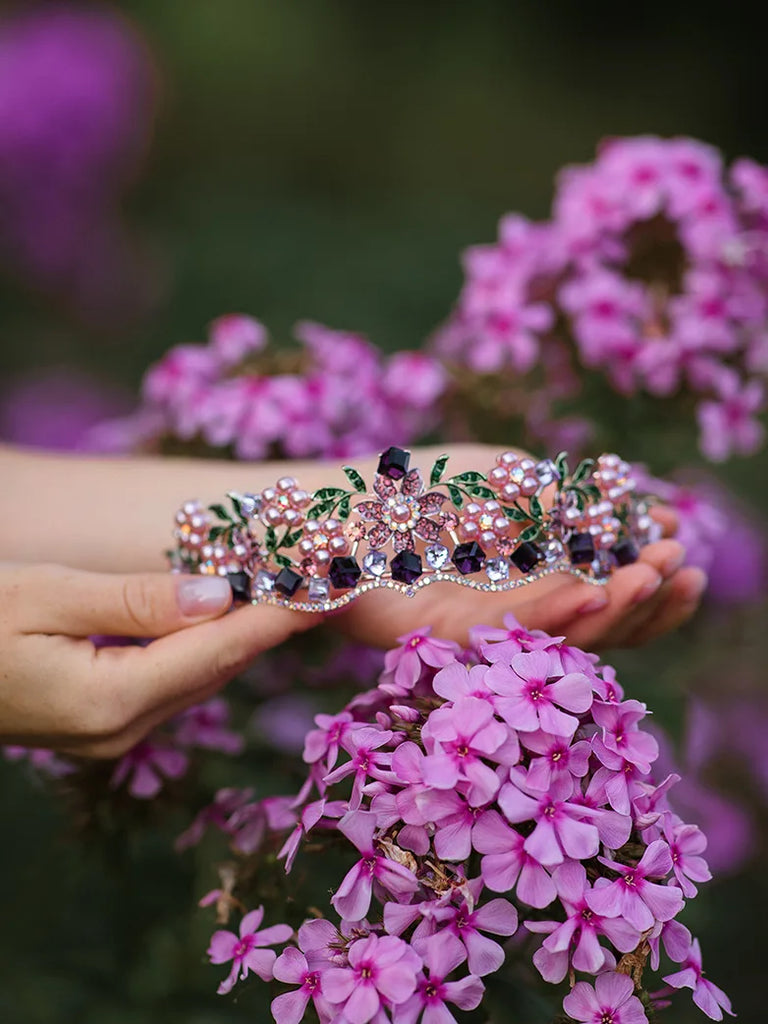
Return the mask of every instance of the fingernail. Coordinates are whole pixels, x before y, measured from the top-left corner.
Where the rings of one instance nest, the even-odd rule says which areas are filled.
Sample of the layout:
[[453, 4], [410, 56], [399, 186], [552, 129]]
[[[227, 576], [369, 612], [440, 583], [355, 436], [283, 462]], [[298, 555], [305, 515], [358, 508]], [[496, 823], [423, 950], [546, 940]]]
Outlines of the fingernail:
[[595, 595], [578, 608], [578, 614], [587, 614], [604, 609], [609, 603], [609, 599], [606, 593], [602, 592]]
[[650, 598], [659, 588], [662, 582], [662, 577], [657, 575], [655, 579], [650, 581], [644, 585], [637, 591], [632, 600], [632, 604], [639, 604]]
[[205, 617], [224, 610], [231, 603], [232, 593], [228, 580], [218, 576], [181, 576], [177, 585], [177, 602], [182, 614], [188, 617]]
[[690, 603], [698, 602], [708, 587], [709, 580], [706, 574], [700, 570], [698, 576], [691, 581], [687, 589], [686, 601]]
[[661, 568], [662, 575], [666, 578], [670, 576], [680, 568], [685, 560], [686, 554], [685, 549], [682, 549], [675, 554], [670, 556], [663, 564]]

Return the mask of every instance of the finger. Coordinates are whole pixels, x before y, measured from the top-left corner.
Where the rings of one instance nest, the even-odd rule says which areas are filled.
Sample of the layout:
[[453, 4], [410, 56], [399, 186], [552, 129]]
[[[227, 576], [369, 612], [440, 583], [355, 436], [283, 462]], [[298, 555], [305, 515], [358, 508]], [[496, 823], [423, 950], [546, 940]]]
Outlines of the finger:
[[[168, 635], [143, 648], [91, 648], [90, 703], [92, 710], [89, 733], [92, 738], [106, 740], [123, 734], [139, 720], [145, 719], [149, 728], [169, 715], [199, 701], [202, 695], [210, 695], [241, 671], [260, 653], [317, 624], [323, 617], [317, 613], [305, 614], [274, 607], [245, 606], [227, 616]], [[75, 668], [82, 673], [82, 663]]]
[[629, 646], [637, 646], [648, 642], [685, 624], [696, 613], [707, 585], [707, 576], [701, 569], [690, 567], [680, 571], [665, 587], [670, 587], [665, 605], [655, 616], [649, 616], [626, 636], [624, 643]]
[[682, 565], [685, 559], [686, 553], [684, 546], [674, 539], [664, 539], [642, 548], [639, 554], [638, 561], [651, 566], [665, 579], [671, 577]]
[[123, 575], [83, 572], [56, 566], [38, 566], [26, 571], [19, 592], [24, 632], [53, 633], [78, 637], [100, 634], [153, 638], [168, 634], [222, 614], [230, 608], [233, 592], [224, 577], [164, 573]]
[[650, 513], [651, 517], [662, 527], [662, 535], [665, 537], [672, 537], [676, 534], [679, 523], [679, 519], [677, 514], [670, 506], [660, 504], [652, 506]]

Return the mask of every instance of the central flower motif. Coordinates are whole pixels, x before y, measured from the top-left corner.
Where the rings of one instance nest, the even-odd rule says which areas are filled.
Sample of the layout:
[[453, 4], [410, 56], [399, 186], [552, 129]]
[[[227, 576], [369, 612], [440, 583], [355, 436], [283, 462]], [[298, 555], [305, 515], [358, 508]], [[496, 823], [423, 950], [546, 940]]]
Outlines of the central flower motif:
[[418, 469], [413, 469], [404, 475], [399, 486], [390, 478], [379, 473], [375, 477], [373, 487], [377, 499], [360, 502], [354, 509], [362, 519], [373, 524], [367, 530], [366, 537], [371, 548], [381, 548], [392, 539], [395, 552], [415, 549], [415, 536], [432, 543], [438, 539], [441, 527], [439, 523], [429, 517], [439, 513], [447, 497], [437, 492], [424, 493], [424, 484]]

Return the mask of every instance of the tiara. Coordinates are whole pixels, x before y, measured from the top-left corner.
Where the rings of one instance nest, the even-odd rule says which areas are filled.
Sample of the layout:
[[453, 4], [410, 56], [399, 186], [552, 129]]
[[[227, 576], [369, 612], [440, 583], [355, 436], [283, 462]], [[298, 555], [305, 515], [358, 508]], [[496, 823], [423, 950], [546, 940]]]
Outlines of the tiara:
[[568, 573], [600, 585], [618, 567], [636, 561], [640, 547], [658, 538], [660, 529], [649, 514], [649, 499], [638, 497], [631, 466], [613, 453], [582, 460], [571, 474], [566, 453], [539, 462], [511, 451], [501, 452], [488, 472], [468, 471], [445, 477], [449, 456], [437, 457], [426, 479], [418, 468], [410, 468], [410, 451], [392, 446], [381, 454], [371, 489], [355, 467], [342, 467], [350, 487], [323, 487], [310, 494], [288, 475], [257, 494], [228, 492], [229, 505], [215, 504], [205, 509], [196, 501], [186, 502], [175, 516], [175, 549], [167, 553], [174, 571], [227, 576], [236, 600], [273, 604], [301, 611], [327, 611], [344, 606], [369, 590], [385, 587], [410, 597], [432, 582], [449, 582], [487, 592], [511, 590], [555, 573]]

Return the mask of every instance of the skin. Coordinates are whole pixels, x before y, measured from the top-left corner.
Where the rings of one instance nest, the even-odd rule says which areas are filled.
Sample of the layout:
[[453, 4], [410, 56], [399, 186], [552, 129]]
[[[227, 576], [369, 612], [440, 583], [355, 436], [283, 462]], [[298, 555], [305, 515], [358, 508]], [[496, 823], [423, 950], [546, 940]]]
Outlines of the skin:
[[[118, 756], [171, 715], [210, 696], [263, 651], [323, 621], [323, 617], [266, 607], [242, 607], [225, 616], [232, 601], [227, 593], [190, 613], [179, 601], [180, 578], [163, 571], [174, 513], [183, 501], [196, 495], [205, 504], [221, 499], [228, 490], [259, 491], [284, 475], [295, 476], [306, 490], [347, 483], [337, 465], [315, 462], [271, 463], [262, 465], [181, 459], [81, 457], [0, 448], [0, 521], [4, 523], [0, 548], [0, 740], [91, 756]], [[680, 568], [685, 552], [675, 540], [665, 539], [645, 548], [638, 563], [619, 569], [602, 588], [566, 576], [549, 578], [508, 594], [485, 594], [449, 585], [432, 585], [410, 600], [389, 592], [373, 592], [325, 619], [332, 627], [355, 639], [386, 647], [420, 624], [432, 624], [435, 635], [465, 641], [471, 624], [499, 625], [510, 611], [528, 628], [540, 628], [588, 649], [641, 644], [684, 623], [696, 609], [707, 579], [698, 569]], [[498, 449], [479, 445], [451, 446], [450, 473], [491, 467]], [[96, 648], [86, 637], [97, 634], [160, 638], [148, 647]], [[444, 448], [414, 450], [410, 464], [428, 468]], [[674, 515], [662, 507], [656, 513], [667, 535], [675, 531]], [[377, 458], [353, 461], [370, 483]]]

